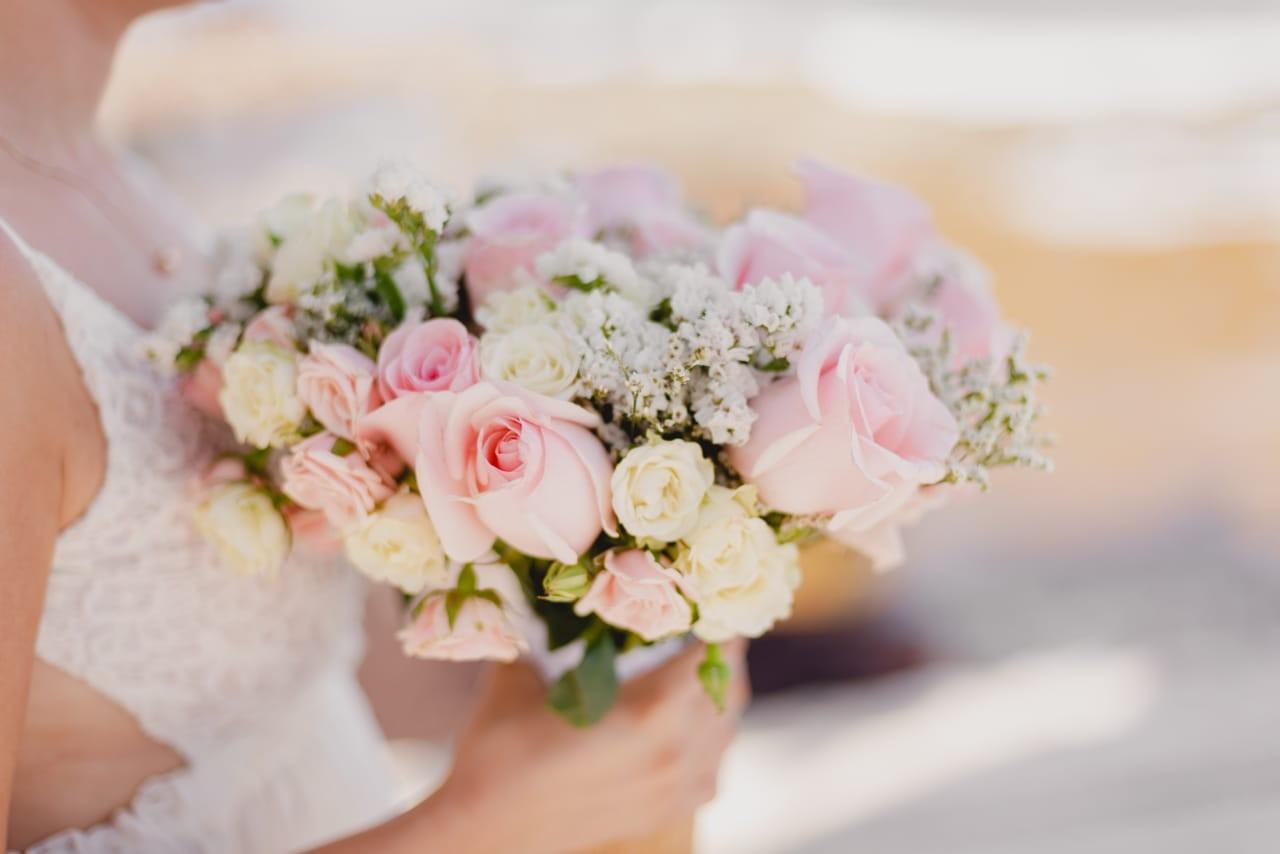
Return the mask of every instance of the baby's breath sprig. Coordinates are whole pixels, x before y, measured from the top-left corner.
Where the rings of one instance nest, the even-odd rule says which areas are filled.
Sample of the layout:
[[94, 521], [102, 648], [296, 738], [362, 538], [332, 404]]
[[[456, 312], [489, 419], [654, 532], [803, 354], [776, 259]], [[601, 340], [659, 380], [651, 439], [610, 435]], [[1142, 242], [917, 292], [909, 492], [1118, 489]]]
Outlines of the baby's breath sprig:
[[994, 365], [990, 359], [973, 359], [956, 366], [950, 333], [945, 329], [929, 344], [926, 335], [939, 320], [933, 312], [918, 306], [909, 306], [898, 322], [904, 339], [913, 342], [909, 349], [927, 378], [935, 395], [950, 409], [961, 431], [947, 463], [947, 472], [941, 483], [974, 483], [984, 490], [989, 487], [990, 469], [1011, 466], [1051, 471], [1053, 461], [1044, 453], [1051, 443], [1050, 438], [1036, 430], [1037, 422], [1046, 410], [1038, 395], [1040, 385], [1050, 377], [1049, 368], [1026, 360], [1027, 333], [1016, 335], [1007, 353]]

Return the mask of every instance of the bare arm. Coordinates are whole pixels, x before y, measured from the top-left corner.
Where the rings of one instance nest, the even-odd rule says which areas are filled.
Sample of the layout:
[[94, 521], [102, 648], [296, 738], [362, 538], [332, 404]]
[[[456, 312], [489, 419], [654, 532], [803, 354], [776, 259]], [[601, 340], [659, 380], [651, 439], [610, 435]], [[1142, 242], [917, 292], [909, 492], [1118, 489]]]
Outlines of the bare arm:
[[0, 843], [7, 838], [14, 768], [21, 735], [34, 656], [34, 646], [54, 542], [68, 512], [64, 473], [69, 468], [66, 441], [71, 426], [94, 416], [55, 317], [28, 265], [0, 234], [0, 389]]

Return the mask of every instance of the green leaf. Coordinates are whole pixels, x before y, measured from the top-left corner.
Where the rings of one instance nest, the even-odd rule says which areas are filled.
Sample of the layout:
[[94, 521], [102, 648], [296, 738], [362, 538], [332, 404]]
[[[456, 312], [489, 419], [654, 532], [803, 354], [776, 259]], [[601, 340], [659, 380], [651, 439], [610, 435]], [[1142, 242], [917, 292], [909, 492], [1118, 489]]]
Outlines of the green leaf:
[[704, 660], [700, 664], [698, 670], [698, 677], [707, 695], [721, 712], [725, 711], [727, 690], [731, 680], [732, 674], [730, 667], [724, 660], [720, 646], [716, 644], [707, 644]]
[[406, 305], [399, 289], [390, 275], [384, 272], [380, 272], [375, 275], [375, 290], [386, 305], [397, 323], [405, 319]]
[[[550, 602], [540, 597], [532, 598], [531, 605], [547, 627], [549, 649], [553, 650], [561, 648], [582, 637], [592, 624], [593, 617], [581, 617], [574, 613], [572, 606], [568, 604]], [[534, 589], [541, 589], [540, 581]]]
[[176, 355], [174, 361], [175, 367], [181, 372], [186, 372], [194, 369], [197, 365], [204, 357], [204, 347], [202, 346], [185, 346], [180, 349]]
[[336, 456], [344, 457], [356, 450], [356, 446], [353, 442], [341, 437], [335, 439], [331, 448], [331, 453]]
[[456, 588], [457, 592], [464, 596], [468, 596], [476, 592], [477, 586], [477, 579], [473, 564], [467, 562], [464, 566], [459, 576]]
[[613, 639], [608, 632], [603, 632], [588, 645], [581, 663], [575, 668], [566, 673], [552, 685], [548, 695], [548, 705], [575, 727], [587, 727], [601, 720], [617, 700], [618, 683], [615, 667], [615, 648]]
[[268, 474], [267, 468], [271, 453], [271, 448], [259, 448], [243, 456], [243, 461], [246, 467], [251, 472], [263, 476]]
[[670, 297], [664, 297], [651, 311], [649, 319], [656, 323], [667, 325], [671, 319], [673, 312]]
[[761, 371], [770, 372], [781, 372], [790, 368], [790, 363], [788, 359], [784, 357], [776, 357], [760, 368]]
[[457, 619], [461, 608], [467, 597], [455, 590], [446, 594], [445, 607], [450, 629], [454, 628]]
[[602, 278], [597, 278], [589, 282], [584, 281], [579, 277], [575, 275], [564, 275], [553, 278], [555, 282], [569, 288], [583, 292], [589, 292], [601, 289], [607, 286], [607, 282]]

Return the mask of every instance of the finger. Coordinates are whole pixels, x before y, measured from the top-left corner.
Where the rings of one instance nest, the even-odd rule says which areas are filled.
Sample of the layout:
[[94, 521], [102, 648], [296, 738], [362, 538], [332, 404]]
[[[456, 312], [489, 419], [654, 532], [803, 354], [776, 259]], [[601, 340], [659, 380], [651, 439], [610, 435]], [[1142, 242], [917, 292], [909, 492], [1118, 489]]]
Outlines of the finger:
[[721, 645], [722, 654], [728, 664], [736, 669], [740, 667], [745, 668], [746, 663], [746, 659], [749, 643], [746, 638], [736, 638]]
[[524, 698], [542, 695], [547, 688], [535, 669], [523, 661], [509, 664], [495, 664], [490, 667], [485, 688], [486, 695], [497, 701], [512, 702]]
[[687, 686], [691, 680], [697, 685], [697, 670], [705, 654], [705, 648], [700, 644], [693, 644], [659, 667], [627, 683], [623, 689], [624, 695], [649, 696], [656, 694], [668, 694], [673, 687]]

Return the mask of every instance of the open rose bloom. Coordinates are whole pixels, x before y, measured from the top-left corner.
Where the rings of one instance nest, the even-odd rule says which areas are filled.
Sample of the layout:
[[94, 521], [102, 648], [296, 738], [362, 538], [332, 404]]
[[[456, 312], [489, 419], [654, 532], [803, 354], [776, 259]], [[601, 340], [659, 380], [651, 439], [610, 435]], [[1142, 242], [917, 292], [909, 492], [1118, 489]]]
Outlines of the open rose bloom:
[[190, 403], [225, 425], [242, 447], [206, 478], [198, 524], [238, 572], [268, 579], [284, 571], [288, 550], [343, 556], [372, 583], [392, 585], [407, 598], [402, 644], [408, 655], [449, 660], [510, 660], [545, 646], [578, 662], [550, 689], [551, 704], [575, 724], [603, 715], [616, 691], [615, 657], [627, 650], [692, 637], [708, 646], [700, 677], [715, 700], [725, 683], [719, 643], [763, 634], [790, 614], [805, 541], [830, 535], [887, 568], [905, 555], [902, 530], [959, 488], [986, 488], [991, 470], [1006, 465], [1048, 467], [1034, 429], [1043, 370], [1024, 361], [1024, 338], [1003, 318], [985, 271], [937, 232], [927, 206], [904, 189], [807, 161], [797, 168], [806, 200], [798, 212], [757, 208], [719, 229], [686, 204], [674, 177], [651, 166], [625, 166], [488, 189], [461, 203], [402, 164], [381, 169], [359, 198], [319, 200], [296, 195], [263, 216], [242, 245], [228, 243], [216, 294], [177, 305], [147, 345], [161, 368], [178, 376]]

